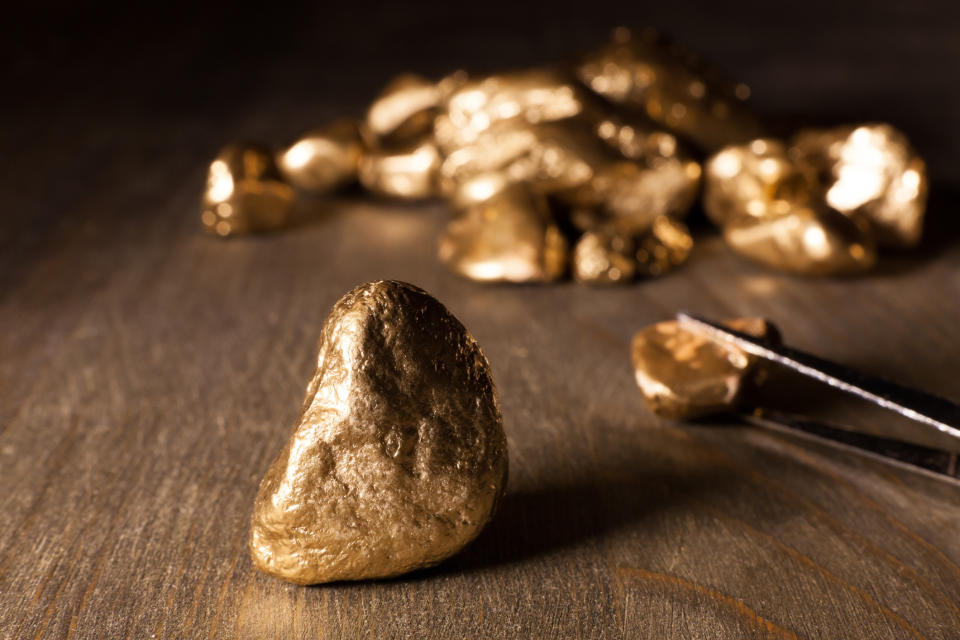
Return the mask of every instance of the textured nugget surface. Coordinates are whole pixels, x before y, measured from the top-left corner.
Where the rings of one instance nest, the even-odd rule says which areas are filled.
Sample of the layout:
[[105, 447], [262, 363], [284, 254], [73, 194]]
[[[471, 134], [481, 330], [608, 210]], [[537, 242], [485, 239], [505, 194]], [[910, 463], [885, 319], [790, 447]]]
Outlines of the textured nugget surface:
[[250, 545], [255, 566], [269, 574], [300, 584], [387, 577], [432, 565], [454, 554], [474, 538], [489, 521], [502, 494], [507, 476], [507, 451], [499, 403], [487, 360], [473, 337], [443, 305], [421, 289], [401, 282], [383, 281], [358, 286], [338, 301], [325, 323], [319, 345], [318, 362], [292, 436], [263, 478], [254, 507]]

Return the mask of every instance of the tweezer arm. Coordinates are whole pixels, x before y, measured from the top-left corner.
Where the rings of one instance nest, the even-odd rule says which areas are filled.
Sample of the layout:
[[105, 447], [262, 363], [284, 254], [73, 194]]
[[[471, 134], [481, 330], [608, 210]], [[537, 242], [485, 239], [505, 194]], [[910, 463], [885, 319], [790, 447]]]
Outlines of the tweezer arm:
[[947, 445], [947, 451], [960, 452], [960, 406], [943, 398], [921, 391], [902, 386], [849, 368], [813, 355], [777, 344], [771, 344], [752, 336], [680, 311], [676, 317], [681, 326], [719, 342], [732, 345], [750, 354], [776, 363], [829, 386], [834, 389], [854, 396], [913, 421], [925, 431], [915, 437], [902, 433], [890, 433], [889, 437], [920, 444], [928, 444], [932, 435], [936, 435], [938, 441]]

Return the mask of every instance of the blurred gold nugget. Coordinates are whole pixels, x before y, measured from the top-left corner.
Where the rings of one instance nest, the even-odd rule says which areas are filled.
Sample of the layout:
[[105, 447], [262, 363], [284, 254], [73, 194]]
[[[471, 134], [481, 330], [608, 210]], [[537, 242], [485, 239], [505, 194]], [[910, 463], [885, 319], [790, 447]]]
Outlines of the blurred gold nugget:
[[[803, 130], [788, 142], [767, 137], [745, 106], [749, 88], [728, 82], [698, 59], [650, 30], [634, 32], [620, 27], [609, 42], [571, 67], [538, 68], [472, 76], [460, 70], [436, 81], [409, 72], [395, 77], [372, 103], [361, 122], [342, 120], [311, 132], [275, 156], [285, 181], [307, 191], [328, 192], [356, 177], [369, 192], [398, 199], [446, 198], [456, 214], [441, 242], [442, 261], [459, 274], [475, 280], [550, 281], [566, 275], [567, 247], [573, 245], [571, 274], [579, 281], [613, 283], [662, 274], [686, 260], [694, 242], [682, 222], [703, 187], [703, 208], [735, 251], [774, 269], [822, 275], [860, 272], [876, 263], [876, 246], [913, 247], [921, 238], [928, 186], [925, 166], [902, 133], [885, 123]], [[258, 199], [254, 182], [243, 202], [220, 203], [208, 194], [223, 194], [234, 169], [224, 172], [222, 162], [211, 176], [202, 219], [207, 229], [220, 235], [280, 227], [290, 218], [283, 181], [264, 179]], [[714, 152], [702, 167], [695, 152]], [[633, 246], [628, 265], [620, 244]]]
[[441, 111], [446, 96], [466, 79], [464, 72], [456, 72], [436, 83], [414, 73], [406, 73], [394, 78], [374, 101], [366, 113], [364, 132], [370, 144], [385, 144], [394, 145], [408, 143], [413, 140], [432, 134], [435, 119]]
[[536, 125], [504, 121], [486, 130], [472, 143], [456, 149], [447, 149], [441, 169], [444, 184], [455, 185], [478, 175], [493, 172], [500, 172], [511, 181], [528, 183], [536, 190], [547, 194], [581, 185], [588, 181], [594, 171], [594, 166], [603, 157], [605, 150], [588, 131], [555, 123]]
[[504, 492], [508, 470], [507, 446], [495, 385], [486, 357], [470, 333], [442, 304], [422, 290], [402, 282], [381, 281], [358, 286], [338, 301], [324, 324], [318, 348], [317, 365], [290, 439], [266, 472], [255, 500], [250, 533], [250, 552], [256, 568], [297, 585], [390, 577], [435, 564], [459, 551], [477, 535], [490, 520]]
[[573, 190], [559, 193], [558, 198], [575, 207], [582, 208], [598, 208], [610, 223], [631, 234], [637, 234], [646, 231], [658, 217], [666, 215], [684, 217], [697, 196], [701, 169], [697, 162], [676, 158], [661, 158], [647, 166], [628, 160], [618, 160], [597, 168], [585, 184]]
[[709, 219], [721, 227], [731, 222], [742, 219], [761, 219], [787, 213], [794, 203], [802, 203], [811, 199], [813, 185], [807, 183], [805, 178], [788, 155], [787, 146], [781, 141], [770, 138], [760, 138], [747, 144], [727, 147], [710, 158], [705, 165], [704, 208]]
[[573, 276], [576, 281], [591, 284], [614, 284], [628, 282], [633, 279], [636, 271], [635, 243], [632, 237], [608, 226], [585, 232], [578, 240], [573, 252], [572, 261]]
[[862, 220], [851, 218], [825, 207], [817, 208], [797, 204], [785, 213], [756, 220], [743, 218], [724, 227], [724, 237], [728, 245], [740, 254], [772, 268], [800, 274], [817, 275], [839, 275], [863, 272], [874, 266], [877, 258], [875, 241], [868, 227]]
[[438, 253], [440, 260], [454, 272], [469, 279], [488, 282], [546, 282], [555, 280], [565, 275], [568, 253], [567, 241], [553, 220], [544, 197], [532, 191], [528, 185], [509, 183], [491, 187], [495, 193], [471, 201], [471, 196], [461, 196], [460, 201], [467, 203], [448, 224], [440, 239]]
[[597, 51], [585, 57], [576, 68], [576, 73], [585, 85], [611, 102], [641, 113], [666, 129], [692, 142], [704, 151], [712, 151], [724, 146], [758, 137], [762, 133], [759, 124], [743, 103], [749, 96], [749, 88], [742, 84], [730, 85], [694, 56], [664, 41], [655, 31], [645, 30], [635, 34], [628, 29], [618, 28], [614, 32], [610, 42]]
[[921, 239], [928, 187], [925, 163], [915, 152], [903, 134], [888, 124], [863, 125], [801, 131], [793, 138], [791, 152], [796, 161], [814, 175], [829, 176], [823, 187], [826, 204], [847, 215], [863, 217], [869, 221], [881, 245], [899, 247], [914, 247]]
[[281, 228], [290, 222], [294, 195], [292, 187], [283, 180], [277, 168], [271, 153], [255, 146], [232, 145], [223, 149], [211, 163], [208, 170], [207, 185], [203, 195], [201, 220], [206, 231], [222, 237], [243, 233], [265, 231]]
[[685, 262], [691, 253], [694, 242], [685, 223], [667, 216], [659, 216], [653, 223], [647, 231], [640, 235], [636, 243], [636, 249], [635, 253], [637, 274], [641, 276], [654, 277], [662, 275]]
[[356, 180], [362, 149], [357, 120], [350, 118], [344, 118], [310, 131], [290, 146], [277, 154], [277, 166], [286, 180], [297, 188], [320, 193], [328, 192]]
[[441, 157], [435, 144], [428, 136], [404, 147], [386, 147], [372, 148], [365, 151], [360, 161], [359, 172], [360, 183], [369, 191], [378, 195], [403, 199], [422, 199], [438, 195], [438, 182]]
[[727, 147], [707, 161], [704, 204], [708, 217], [723, 228], [726, 240], [737, 252], [771, 267], [793, 272], [820, 275], [854, 273], [870, 269], [876, 262], [876, 244], [905, 247], [914, 245], [920, 240], [927, 188], [924, 162], [914, 154], [904, 136], [888, 125], [868, 125], [824, 130], [801, 130], [788, 145], [775, 139], [757, 139], [747, 144]]
[[509, 121], [519, 124], [540, 124], [567, 120], [583, 113], [586, 107], [586, 93], [573, 79], [560, 71], [548, 69], [532, 69], [484, 76], [467, 80], [451, 92], [444, 105], [444, 111], [435, 120], [435, 135], [438, 145], [446, 153], [473, 143], [487, 130], [499, 123]]
[[[756, 365], [756, 359], [738, 348], [720, 344], [701, 335], [682, 329], [677, 321], [665, 321], [646, 328], [635, 334], [631, 346], [631, 356], [637, 383], [647, 407], [655, 414], [672, 419], [688, 419], [732, 409]], [[779, 335], [772, 324], [761, 318], [747, 318], [729, 321], [725, 324], [733, 329], [763, 338], [777, 340]]]

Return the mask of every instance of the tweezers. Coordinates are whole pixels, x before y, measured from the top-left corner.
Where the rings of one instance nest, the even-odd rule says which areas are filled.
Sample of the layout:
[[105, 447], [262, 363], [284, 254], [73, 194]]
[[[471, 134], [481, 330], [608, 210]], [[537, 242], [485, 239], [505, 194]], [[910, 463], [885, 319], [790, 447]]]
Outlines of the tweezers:
[[766, 384], [746, 400], [740, 411], [747, 420], [764, 427], [799, 432], [954, 478], [960, 478], [960, 405], [935, 395], [891, 382], [805, 352], [734, 330], [721, 324], [681, 311], [675, 316], [683, 328], [722, 344], [735, 347], [766, 362], [774, 372]]

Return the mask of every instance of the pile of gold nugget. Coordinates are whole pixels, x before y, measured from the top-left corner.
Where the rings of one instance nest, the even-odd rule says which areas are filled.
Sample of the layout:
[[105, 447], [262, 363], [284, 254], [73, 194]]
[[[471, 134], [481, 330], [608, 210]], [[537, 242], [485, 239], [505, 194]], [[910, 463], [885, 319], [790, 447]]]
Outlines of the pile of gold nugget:
[[687, 260], [694, 242], [683, 220], [702, 192], [702, 207], [735, 252], [765, 265], [790, 272], [822, 275], [862, 272], [875, 264], [878, 247], [913, 247], [920, 240], [927, 188], [926, 167], [902, 133], [883, 123], [798, 131], [789, 141], [769, 137], [745, 104], [750, 92], [746, 86], [727, 83], [698, 60], [649, 31], [634, 34], [621, 27], [609, 43], [568, 68], [538, 69], [475, 77], [459, 71], [435, 82], [410, 73], [394, 79], [374, 102], [362, 120], [344, 119], [307, 133], [289, 147], [275, 152], [250, 146], [229, 146], [211, 163], [201, 218], [207, 231], [220, 236], [276, 229], [290, 224], [296, 190], [326, 194], [357, 181], [373, 194], [400, 199], [445, 198], [454, 214], [439, 240], [439, 259], [455, 272], [476, 281], [549, 282], [569, 276], [586, 283], [619, 283], [664, 273]]

